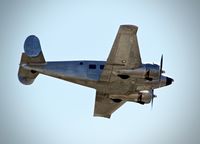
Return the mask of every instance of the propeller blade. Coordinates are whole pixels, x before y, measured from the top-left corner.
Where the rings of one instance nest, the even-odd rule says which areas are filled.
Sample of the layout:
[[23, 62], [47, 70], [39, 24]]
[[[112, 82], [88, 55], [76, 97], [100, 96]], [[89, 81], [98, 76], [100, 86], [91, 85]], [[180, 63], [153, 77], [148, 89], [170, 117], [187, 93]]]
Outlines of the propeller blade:
[[151, 109], [153, 109], [153, 99], [154, 99], [152, 95], [151, 104]]
[[159, 79], [161, 79], [161, 75], [163, 71], [162, 72], [163, 62], [163, 54], [161, 57], [160, 66], [159, 75]]
[[163, 54], [162, 54], [160, 63], [159, 74], [159, 88], [160, 86], [161, 77], [162, 73], [164, 73], [163, 69], [162, 71], [163, 63]]
[[151, 99], [151, 109], [153, 109], [153, 101], [155, 97], [156, 97], [158, 96], [154, 95], [154, 89], [151, 89], [152, 94]]

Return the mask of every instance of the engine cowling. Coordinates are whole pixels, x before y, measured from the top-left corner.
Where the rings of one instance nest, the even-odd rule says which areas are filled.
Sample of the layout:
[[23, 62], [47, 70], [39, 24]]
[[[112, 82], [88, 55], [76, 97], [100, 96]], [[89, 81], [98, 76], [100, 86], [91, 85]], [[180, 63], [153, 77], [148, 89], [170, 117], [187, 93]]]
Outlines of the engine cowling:
[[[141, 67], [136, 69], [124, 69], [115, 71], [112, 73], [118, 76], [123, 79], [128, 79], [129, 77], [140, 78], [144, 78], [148, 80], [158, 79], [159, 77], [159, 66], [155, 64], [151, 65], [153, 64], [146, 64]], [[164, 72], [163, 70], [162, 72]]]
[[137, 102], [141, 104], [150, 103], [151, 99], [153, 95], [153, 93], [149, 91], [141, 91], [138, 93], [138, 97]]
[[124, 100], [124, 101], [128, 101], [137, 102], [141, 104], [150, 103], [151, 99], [153, 95], [153, 93], [151, 91], [148, 90], [144, 91], [140, 91], [140, 92], [128, 95], [111, 95], [109, 96], [111, 100], [112, 98], [113, 102], [118, 102], [120, 99], [120, 102]]

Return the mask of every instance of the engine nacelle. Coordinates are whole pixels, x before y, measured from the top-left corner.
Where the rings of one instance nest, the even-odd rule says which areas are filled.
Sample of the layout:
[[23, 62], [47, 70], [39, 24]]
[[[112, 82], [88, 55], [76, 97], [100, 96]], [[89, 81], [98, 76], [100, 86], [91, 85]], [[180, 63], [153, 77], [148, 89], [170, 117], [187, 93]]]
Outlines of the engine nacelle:
[[[115, 71], [112, 73], [118, 76], [123, 79], [128, 79], [129, 77], [140, 78], [144, 78], [148, 80], [158, 79], [159, 77], [159, 72], [160, 74], [159, 67], [159, 66], [155, 64], [151, 65], [153, 64], [147, 64], [143, 65], [143, 66], [136, 69], [124, 69]], [[164, 72], [163, 70], [162, 73]]]
[[138, 97], [137, 102], [141, 104], [150, 103], [151, 100], [153, 96], [153, 93], [150, 91], [141, 91], [138, 93]]
[[154, 95], [151, 91], [147, 90], [143, 91], [140, 91], [140, 92], [128, 95], [112, 95], [108, 96], [115, 102], [118, 102], [115, 100], [121, 100], [128, 101], [137, 102], [141, 104], [150, 103], [151, 100]]

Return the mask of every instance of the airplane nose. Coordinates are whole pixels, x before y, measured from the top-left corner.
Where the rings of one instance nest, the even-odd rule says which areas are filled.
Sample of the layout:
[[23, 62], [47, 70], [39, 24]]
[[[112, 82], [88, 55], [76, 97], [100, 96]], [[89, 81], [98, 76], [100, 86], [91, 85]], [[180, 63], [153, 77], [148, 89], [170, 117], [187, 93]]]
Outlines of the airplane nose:
[[175, 81], [171, 78], [169, 77], [166, 77], [166, 85], [169, 85], [173, 83], [171, 82]]

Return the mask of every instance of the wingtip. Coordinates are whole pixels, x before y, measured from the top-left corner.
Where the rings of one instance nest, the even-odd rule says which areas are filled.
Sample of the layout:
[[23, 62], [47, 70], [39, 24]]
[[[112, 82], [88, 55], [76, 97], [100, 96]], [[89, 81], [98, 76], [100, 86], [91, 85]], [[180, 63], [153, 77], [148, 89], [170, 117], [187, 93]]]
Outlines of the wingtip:
[[120, 28], [125, 30], [134, 31], [134, 33], [136, 33], [138, 29], [138, 26], [134, 25], [126, 24], [124, 25], [120, 25]]
[[111, 117], [111, 115], [107, 115], [99, 114], [95, 114], [92, 116], [97, 117], [102, 117], [110, 119]]
[[138, 28], [138, 26], [130, 24], [123, 24], [119, 26], [126, 27]]

